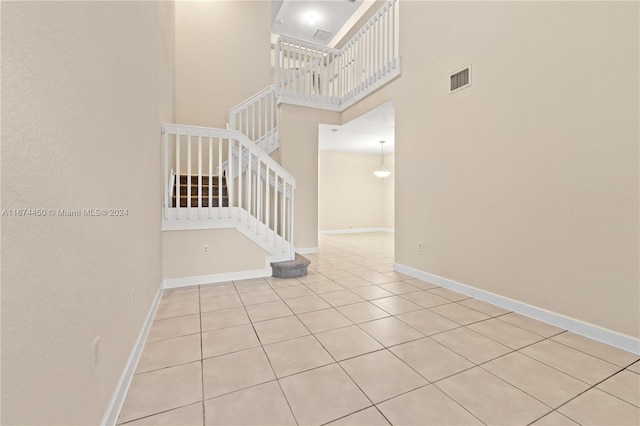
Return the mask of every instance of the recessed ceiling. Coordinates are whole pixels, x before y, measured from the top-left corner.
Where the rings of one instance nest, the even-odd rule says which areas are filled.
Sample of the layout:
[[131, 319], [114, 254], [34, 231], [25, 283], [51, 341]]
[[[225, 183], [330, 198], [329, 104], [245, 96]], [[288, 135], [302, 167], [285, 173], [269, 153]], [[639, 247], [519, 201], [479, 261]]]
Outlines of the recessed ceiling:
[[[345, 25], [358, 10], [363, 5], [363, 0], [323, 0], [319, 1], [307, 0], [272, 0], [272, 34], [283, 35], [324, 46], [329, 46], [331, 42], [341, 31]], [[323, 38], [314, 38], [319, 29], [322, 33]], [[366, 0], [364, 3], [371, 3]]]
[[319, 150], [324, 151], [337, 151], [374, 154], [380, 154], [380, 141], [384, 139], [384, 153], [394, 153], [395, 141], [395, 123], [394, 114], [395, 108], [394, 101], [392, 100], [341, 126], [323, 124], [319, 124]]

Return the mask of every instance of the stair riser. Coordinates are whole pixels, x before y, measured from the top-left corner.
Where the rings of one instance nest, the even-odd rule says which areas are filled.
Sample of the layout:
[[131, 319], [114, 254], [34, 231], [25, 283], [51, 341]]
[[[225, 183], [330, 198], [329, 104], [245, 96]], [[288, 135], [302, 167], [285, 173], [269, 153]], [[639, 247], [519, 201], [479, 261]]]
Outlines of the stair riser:
[[[191, 175], [191, 185], [197, 185], [199, 181], [199, 177], [196, 175]], [[188, 183], [188, 176], [182, 175], [179, 180], [180, 184], [185, 185]], [[201, 176], [202, 185], [204, 186], [209, 184], [209, 176]], [[212, 176], [212, 185], [218, 185], [219, 176]], [[226, 187], [226, 178], [222, 177], [222, 185]]]
[[275, 262], [271, 263], [273, 277], [282, 278], [295, 278], [307, 275], [307, 268], [310, 264], [310, 261], [302, 256], [296, 253], [294, 259], [292, 260], [280, 262]]
[[[180, 196], [184, 196], [188, 194], [188, 185], [180, 185]], [[209, 193], [209, 187], [204, 185], [203, 184], [202, 191], [202, 197], [208, 197]], [[191, 186], [191, 196], [198, 196], [198, 186]], [[211, 192], [213, 196], [218, 196], [219, 192], [219, 188], [217, 186], [213, 186]], [[228, 191], [227, 187], [222, 187], [222, 196], [228, 196]], [[177, 191], [174, 187], [174, 195]]]
[[[188, 205], [187, 198], [181, 198], [180, 203], [180, 207], [186, 208]], [[198, 207], [198, 198], [191, 198], [191, 207]], [[202, 198], [202, 208], [209, 207], [208, 198]], [[217, 198], [212, 199], [212, 203], [211, 207], [219, 207]], [[229, 203], [228, 204], [228, 199], [222, 199], [222, 207], [228, 207]], [[171, 208], [176, 206], [175, 196], [172, 201]]]

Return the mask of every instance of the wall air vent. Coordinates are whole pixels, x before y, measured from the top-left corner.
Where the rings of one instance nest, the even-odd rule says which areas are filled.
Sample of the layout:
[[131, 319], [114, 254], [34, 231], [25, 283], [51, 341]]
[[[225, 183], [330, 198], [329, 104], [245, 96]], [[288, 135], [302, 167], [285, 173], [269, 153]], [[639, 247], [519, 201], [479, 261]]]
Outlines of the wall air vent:
[[313, 36], [313, 39], [324, 41], [328, 41], [330, 39], [331, 33], [323, 30], [318, 29]]
[[471, 67], [470, 65], [450, 75], [450, 93], [463, 89], [471, 85]]

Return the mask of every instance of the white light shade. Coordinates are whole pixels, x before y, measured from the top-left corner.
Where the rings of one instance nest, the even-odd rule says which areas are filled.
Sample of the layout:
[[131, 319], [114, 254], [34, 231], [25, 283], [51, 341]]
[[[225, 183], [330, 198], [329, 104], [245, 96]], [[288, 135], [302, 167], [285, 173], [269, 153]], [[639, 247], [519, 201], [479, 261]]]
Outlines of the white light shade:
[[378, 170], [374, 171], [374, 175], [379, 178], [385, 178], [387, 177], [392, 173], [384, 168], [384, 155], [383, 146], [385, 142], [386, 141], [380, 141], [381, 147], [381, 159], [380, 166]]

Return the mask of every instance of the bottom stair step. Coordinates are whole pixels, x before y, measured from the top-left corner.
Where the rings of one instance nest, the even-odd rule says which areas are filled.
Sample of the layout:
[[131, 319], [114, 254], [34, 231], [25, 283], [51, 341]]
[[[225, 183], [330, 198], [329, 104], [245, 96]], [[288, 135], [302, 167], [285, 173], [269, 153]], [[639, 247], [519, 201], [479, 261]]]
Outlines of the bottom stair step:
[[[181, 195], [180, 200], [180, 207], [184, 208], [188, 206], [187, 197], [182, 197]], [[196, 208], [198, 207], [198, 201], [197, 197], [191, 197], [191, 207]], [[218, 197], [212, 197], [212, 203], [211, 207], [219, 207], [219, 201]], [[202, 208], [209, 208], [208, 198], [202, 197]], [[228, 197], [224, 196], [226, 197], [222, 197], [222, 207], [229, 207]], [[171, 207], [176, 207], [175, 195], [172, 199]]]
[[301, 277], [307, 275], [307, 268], [310, 263], [309, 260], [297, 253], [295, 255], [295, 259], [281, 262], [274, 262], [270, 264], [272, 268], [272, 276], [278, 278], [292, 278]]

